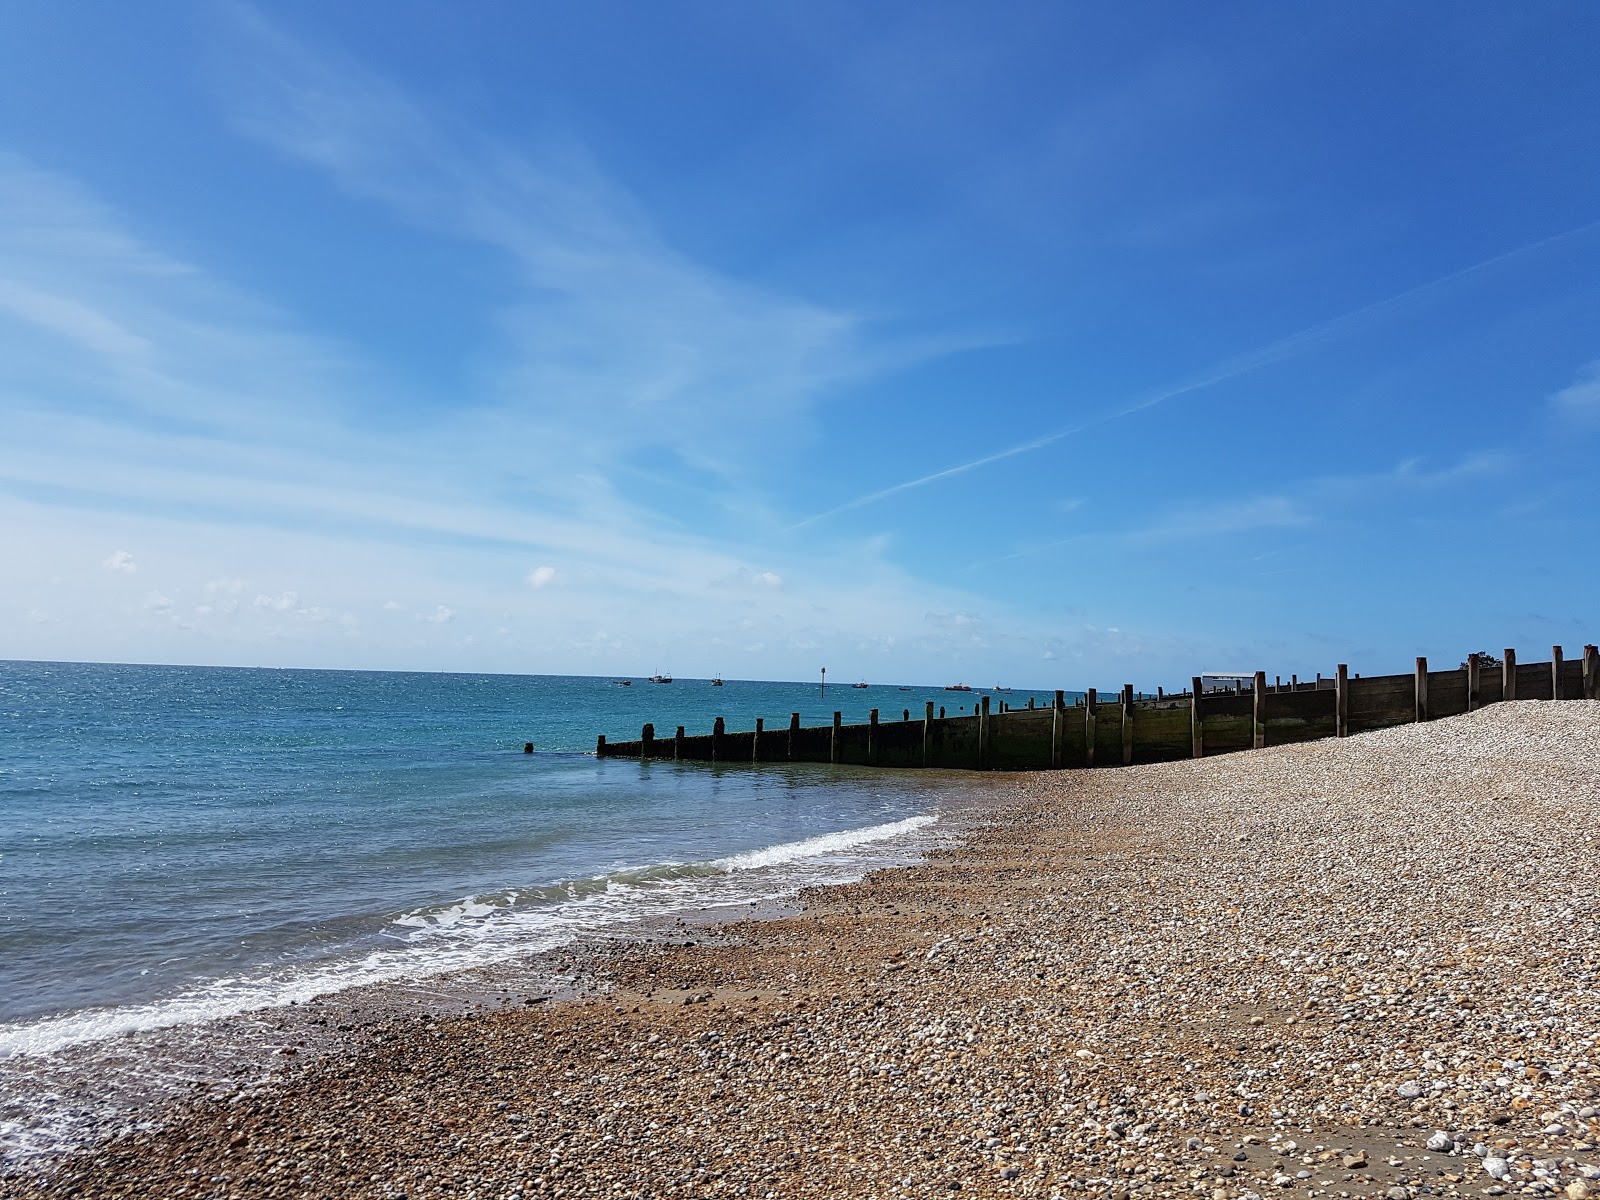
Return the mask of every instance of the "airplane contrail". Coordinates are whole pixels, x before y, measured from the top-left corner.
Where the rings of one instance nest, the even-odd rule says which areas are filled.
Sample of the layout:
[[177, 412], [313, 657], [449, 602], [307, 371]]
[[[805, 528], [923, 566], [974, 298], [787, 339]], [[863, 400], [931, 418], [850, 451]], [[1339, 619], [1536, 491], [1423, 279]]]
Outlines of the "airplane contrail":
[[1363, 319], [1507, 261], [1600, 228], [1598, 219], [1501, 253], [1316, 324], [1257, 349], [1221, 362], [1199, 377], [1136, 400], [1127, 406], [986, 455], [859, 496], [794, 523], [786, 529], [787, 533], [904, 492], [959, 475], [1048, 446], [1069, 437], [1230, 380], [1294, 356], [1333, 337]]

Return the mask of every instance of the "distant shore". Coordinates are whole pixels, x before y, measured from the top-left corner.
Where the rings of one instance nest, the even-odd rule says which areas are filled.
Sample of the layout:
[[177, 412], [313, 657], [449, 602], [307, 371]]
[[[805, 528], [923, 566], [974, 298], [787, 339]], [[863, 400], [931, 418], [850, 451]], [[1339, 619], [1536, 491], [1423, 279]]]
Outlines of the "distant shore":
[[1144, 1196], [1541, 1194], [1600, 1197], [1600, 898], [1594, 866], [1600, 846], [1600, 702], [1522, 702], [1345, 739], [1121, 770], [993, 777], [988, 825], [925, 863], [806, 894], [801, 914], [606, 950], [593, 965], [611, 988], [605, 994], [461, 1018], [395, 1017], [357, 1048], [321, 1059], [271, 1093], [196, 1104], [171, 1123], [61, 1162], [51, 1174], [0, 1181], [4, 1195], [373, 1196]]

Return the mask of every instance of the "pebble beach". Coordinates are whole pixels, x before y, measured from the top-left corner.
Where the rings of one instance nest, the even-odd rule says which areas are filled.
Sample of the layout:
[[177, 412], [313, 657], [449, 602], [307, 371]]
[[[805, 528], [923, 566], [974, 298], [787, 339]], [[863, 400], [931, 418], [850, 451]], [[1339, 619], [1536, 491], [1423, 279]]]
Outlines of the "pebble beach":
[[1600, 1196], [1600, 701], [1502, 703], [1459, 717], [1326, 741], [1146, 767], [986, 777], [968, 835], [919, 864], [802, 894], [798, 913], [594, 948], [586, 964], [586, 995], [464, 1015], [392, 1015], [312, 1062], [288, 1057], [272, 1086], [195, 1101], [156, 1127], [0, 1179], [0, 1195], [184, 1197], [850, 1197], [1005, 1196], [1384, 1197], [1508, 1195]]

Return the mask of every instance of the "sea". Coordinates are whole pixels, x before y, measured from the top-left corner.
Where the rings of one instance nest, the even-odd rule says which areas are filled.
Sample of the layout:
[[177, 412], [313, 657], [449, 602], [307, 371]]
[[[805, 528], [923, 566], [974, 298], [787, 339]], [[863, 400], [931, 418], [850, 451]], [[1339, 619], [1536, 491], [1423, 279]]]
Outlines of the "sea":
[[[953, 834], [946, 816], [970, 776], [804, 764], [710, 765], [595, 758], [595, 737], [636, 738], [643, 723], [707, 733], [720, 715], [730, 730], [786, 726], [793, 711], [806, 725], [921, 712], [925, 701], [969, 711], [976, 695], [908, 685], [764, 682], [523, 675], [380, 672], [0, 661], [0, 1171], [155, 1120], [163, 1102], [212, 1087], [234, 1094], [275, 1077], [283, 1012], [391, 988], [438, 992], [437, 982], [523, 966], [525, 975], [485, 991], [550, 992], [564, 981], [536, 967], [565, 945], [651, 935], [675, 918], [784, 904], [805, 886], [853, 880], [876, 868], [912, 861]], [[1014, 707], [1047, 692], [1008, 694]]]

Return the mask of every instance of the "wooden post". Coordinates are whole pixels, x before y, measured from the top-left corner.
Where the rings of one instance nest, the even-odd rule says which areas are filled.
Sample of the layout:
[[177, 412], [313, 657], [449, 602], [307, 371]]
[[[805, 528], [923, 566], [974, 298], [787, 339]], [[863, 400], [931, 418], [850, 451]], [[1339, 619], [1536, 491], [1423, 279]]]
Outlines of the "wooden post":
[[1502, 671], [1503, 675], [1502, 694], [1502, 699], [1508, 701], [1515, 701], [1517, 697], [1516, 679], [1517, 675], [1516, 653], [1514, 648], [1506, 648], [1503, 652], [1503, 662]]
[[1265, 721], [1265, 697], [1266, 691], [1264, 671], [1256, 671], [1253, 678], [1253, 749], [1264, 749], [1266, 732]]
[[986, 767], [988, 762], [988, 752], [989, 722], [991, 707], [990, 697], [986, 695], [981, 698], [981, 703], [978, 707], [979, 711], [979, 727], [978, 750], [980, 768]]
[[1133, 762], [1134, 714], [1134, 696], [1132, 684], [1124, 684], [1121, 698], [1122, 736], [1122, 765], [1129, 766]]
[[841, 711], [835, 711], [833, 715], [830, 748], [830, 764], [838, 764], [840, 751], [839, 743], [842, 715]]
[[1336, 736], [1342, 738], [1348, 736], [1349, 690], [1349, 676], [1347, 664], [1338, 664], [1336, 676]]
[[602, 734], [597, 736], [596, 753], [597, 758], [606, 756], [606, 742], [605, 735]]
[[760, 747], [764, 726], [764, 718], [756, 718], [752, 750], [752, 764], [761, 761]]
[[725, 718], [718, 716], [714, 721], [712, 740], [712, 763], [722, 761], [724, 756], [722, 743], [725, 733]]
[[1035, 709], [1035, 697], [1030, 696], [1028, 700], [1028, 704], [1027, 706], [1030, 711]]
[[640, 757], [643, 762], [652, 756], [654, 736], [654, 727], [652, 723], [645, 723], [642, 728], [640, 747]]
[[1422, 722], [1428, 720], [1428, 670], [1426, 657], [1418, 656], [1415, 661], [1415, 721]]
[[1164, 687], [1158, 684], [1157, 696], [1157, 700], [1160, 701], [1164, 699]]
[[1096, 719], [1095, 708], [1097, 701], [1097, 689], [1089, 688], [1086, 693], [1085, 701], [1086, 705], [1085, 728], [1086, 750], [1086, 767], [1095, 767]]
[[923, 739], [923, 764], [925, 768], [931, 766], [931, 730], [934, 713], [934, 703], [928, 700], [925, 704], [925, 713]]
[[1565, 699], [1563, 681], [1564, 667], [1563, 648], [1558, 645], [1552, 647], [1552, 699], [1557, 701]]
[[879, 727], [879, 710], [875, 708], [870, 710], [869, 717], [868, 750], [868, 763], [872, 766], [878, 766]]
[[789, 730], [788, 749], [788, 757], [789, 761], [794, 761], [800, 726], [800, 714], [792, 711]]
[[1200, 677], [1192, 677], [1191, 721], [1192, 729], [1192, 757], [1197, 759], [1203, 757], [1203, 722], [1201, 706], [1202, 681]]
[[1583, 667], [1583, 676], [1582, 693], [1584, 699], [1593, 700], [1600, 699], [1600, 647], [1590, 644], [1584, 647], [1582, 663]]
[[1476, 652], [1470, 652], [1466, 663], [1467, 693], [1466, 701], [1467, 711], [1472, 712], [1481, 706], [1481, 655]]
[[910, 718], [910, 711], [908, 708], [903, 710], [903, 721], [909, 722]]
[[1061, 741], [1064, 710], [1064, 690], [1055, 690], [1052, 707], [1051, 762], [1052, 768], [1059, 769], [1062, 765], [1062, 752]]
[[674, 739], [674, 761], [681, 761], [683, 756], [685, 733], [685, 728], [682, 724], [676, 727]]
[[1291, 692], [1298, 692], [1298, 678], [1297, 673], [1292, 673], [1291, 678]]
[[945, 706], [939, 706], [939, 717], [941, 720], [946, 718], [946, 713]]

